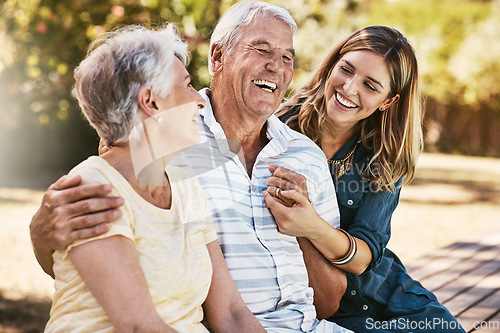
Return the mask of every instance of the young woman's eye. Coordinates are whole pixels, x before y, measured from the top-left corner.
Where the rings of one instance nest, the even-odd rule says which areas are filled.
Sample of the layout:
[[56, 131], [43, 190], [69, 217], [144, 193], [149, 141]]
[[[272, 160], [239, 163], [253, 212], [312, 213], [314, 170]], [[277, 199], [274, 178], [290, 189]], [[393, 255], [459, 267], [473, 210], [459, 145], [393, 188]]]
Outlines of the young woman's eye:
[[340, 70], [345, 73], [348, 74], [352, 74], [352, 71], [348, 68], [344, 66], [340, 66]]
[[373, 85], [369, 83], [365, 83], [365, 86], [371, 91], [376, 92], [377, 90]]

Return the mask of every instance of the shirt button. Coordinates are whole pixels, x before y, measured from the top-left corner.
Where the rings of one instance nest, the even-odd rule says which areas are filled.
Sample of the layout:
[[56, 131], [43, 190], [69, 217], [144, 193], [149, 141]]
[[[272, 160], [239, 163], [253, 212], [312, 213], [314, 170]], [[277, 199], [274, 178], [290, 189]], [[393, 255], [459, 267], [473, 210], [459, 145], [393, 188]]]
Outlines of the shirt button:
[[352, 290], [351, 293], [351, 295], [354, 295], [352, 296], [356, 295], [356, 290]]
[[347, 205], [351, 206], [352, 204], [353, 206], [353, 200], [352, 199], [348, 199], [347, 201]]
[[367, 305], [363, 305], [362, 309], [363, 307], [363, 310], [366, 310], [364, 311], [368, 310], [368, 306]]
[[252, 185], [252, 190], [254, 193], [257, 189], [257, 186], [256, 185]]

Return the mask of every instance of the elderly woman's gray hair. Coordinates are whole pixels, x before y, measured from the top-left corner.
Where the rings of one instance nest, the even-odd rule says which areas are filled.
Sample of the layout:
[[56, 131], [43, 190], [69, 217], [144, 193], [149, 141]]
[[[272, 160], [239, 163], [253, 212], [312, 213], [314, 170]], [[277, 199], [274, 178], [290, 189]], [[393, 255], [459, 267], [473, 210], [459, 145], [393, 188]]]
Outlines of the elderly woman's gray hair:
[[[289, 26], [293, 34], [295, 34], [297, 27], [296, 23], [287, 10], [278, 6], [265, 2], [241, 2], [232, 6], [221, 18], [214, 30], [211, 37], [210, 44], [210, 51], [213, 45], [219, 45], [223, 52], [231, 54], [241, 35], [244, 28], [251, 23], [255, 16], [260, 15], [268, 15], [281, 20]], [[214, 74], [209, 53], [208, 65], [209, 71], [212, 76]]]
[[175, 58], [179, 59], [186, 65], [188, 54], [187, 44], [181, 39], [174, 25], [169, 24], [154, 31], [138, 25], [124, 27], [115, 31], [103, 34], [91, 44], [87, 56], [74, 71], [74, 75], [76, 82], [74, 92], [81, 108], [90, 123], [107, 146], [122, 142], [126, 142], [132, 129], [139, 120], [138, 114], [139, 110], [137, 99], [138, 90], [142, 86], [149, 87], [161, 97], [165, 97], [170, 91], [172, 84], [172, 77], [169, 73]]

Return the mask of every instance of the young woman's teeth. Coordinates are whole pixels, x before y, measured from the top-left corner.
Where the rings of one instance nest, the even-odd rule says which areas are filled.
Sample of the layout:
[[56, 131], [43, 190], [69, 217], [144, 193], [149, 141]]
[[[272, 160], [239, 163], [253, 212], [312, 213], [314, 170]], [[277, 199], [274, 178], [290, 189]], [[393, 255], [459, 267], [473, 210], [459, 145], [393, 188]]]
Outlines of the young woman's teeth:
[[356, 108], [357, 106], [357, 105], [346, 99], [344, 99], [342, 95], [340, 95], [337, 91], [336, 96], [336, 97], [340, 104], [346, 107], [351, 108]]
[[270, 92], [272, 93], [277, 87], [278, 86], [274, 83], [268, 81], [262, 80], [255, 80], [252, 82], [265, 91]]

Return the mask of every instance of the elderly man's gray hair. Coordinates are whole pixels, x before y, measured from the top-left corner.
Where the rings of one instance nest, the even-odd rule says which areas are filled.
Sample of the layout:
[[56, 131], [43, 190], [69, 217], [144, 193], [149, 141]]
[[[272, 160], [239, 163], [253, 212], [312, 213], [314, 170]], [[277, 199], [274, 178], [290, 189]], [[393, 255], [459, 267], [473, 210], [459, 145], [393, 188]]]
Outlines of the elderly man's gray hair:
[[[296, 23], [287, 10], [278, 6], [265, 2], [241, 2], [232, 6], [221, 18], [214, 30], [211, 37], [210, 44], [210, 51], [213, 45], [217, 45], [221, 47], [222, 51], [231, 54], [235, 46], [239, 40], [243, 29], [250, 24], [256, 15], [268, 15], [281, 20], [289, 26], [293, 34], [295, 34], [297, 27]], [[208, 65], [209, 71], [212, 76], [214, 74], [209, 53]]]
[[149, 87], [161, 97], [165, 97], [169, 92], [173, 82], [170, 73], [175, 58], [180, 59], [185, 66], [188, 59], [188, 52], [187, 45], [180, 37], [174, 25], [169, 24], [154, 31], [138, 25], [129, 26], [101, 35], [91, 44], [87, 56], [74, 71], [74, 76], [76, 81], [74, 91], [82, 111], [108, 147], [115, 143], [126, 142], [129, 134], [139, 119], [138, 115], [139, 109], [137, 99], [138, 90], [142, 86]]

